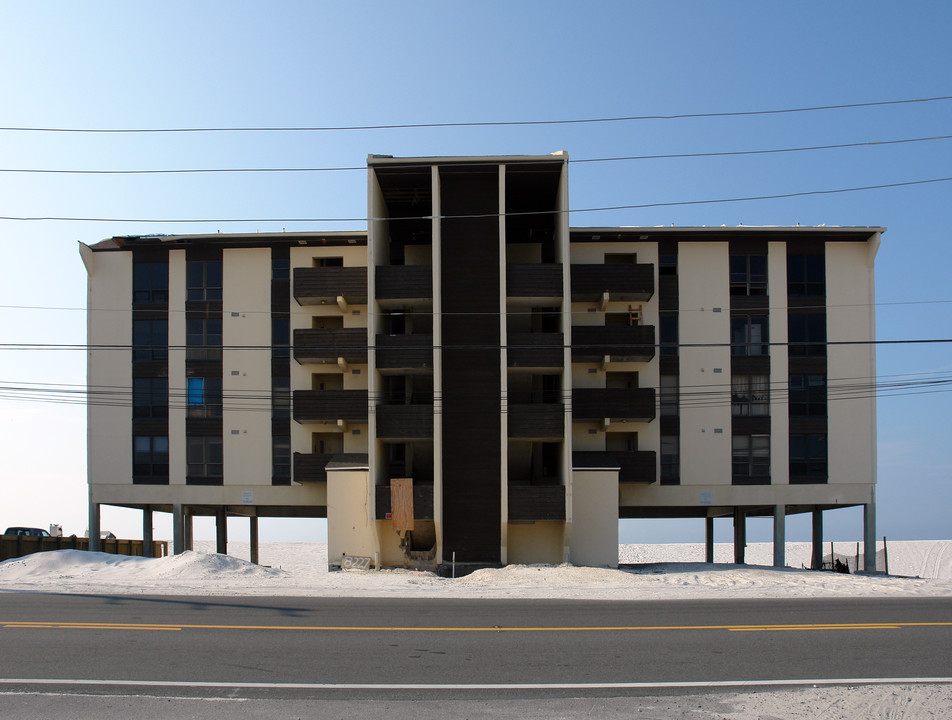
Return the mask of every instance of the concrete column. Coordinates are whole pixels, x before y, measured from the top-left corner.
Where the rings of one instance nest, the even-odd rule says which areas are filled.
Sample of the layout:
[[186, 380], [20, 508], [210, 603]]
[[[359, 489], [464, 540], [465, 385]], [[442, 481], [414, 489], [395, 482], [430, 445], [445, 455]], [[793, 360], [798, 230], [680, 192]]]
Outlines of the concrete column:
[[774, 507], [773, 546], [773, 567], [785, 567], [785, 505], [779, 504]]
[[866, 572], [876, 572], [876, 533], [875, 510], [875, 503], [864, 504], [864, 568]]
[[735, 506], [733, 519], [734, 521], [734, 560], [735, 564], [745, 564], [746, 532], [746, 515], [743, 509]]
[[216, 510], [216, 552], [219, 554], [227, 554], [227, 510], [223, 507]]
[[185, 549], [189, 551], [194, 551], [194, 517], [189, 507], [186, 505], [184, 509], [185, 513], [184, 533], [185, 543]]
[[180, 504], [173, 504], [172, 508], [173, 530], [173, 555], [181, 554], [186, 550], [185, 534], [185, 517], [184, 506]]
[[812, 569], [821, 569], [823, 558], [823, 524], [822, 511], [819, 507], [813, 509], [812, 526], [812, 560], [811, 565]]
[[89, 550], [95, 552], [101, 552], [100, 525], [100, 504], [94, 502], [90, 496], [88, 508], [88, 530]]
[[153, 557], [153, 513], [150, 505], [143, 506], [143, 529], [142, 533], [143, 541], [143, 556], [149, 558]]
[[257, 565], [258, 563], [258, 551], [259, 547], [258, 534], [258, 516], [252, 516], [249, 518], [250, 522], [249, 538], [250, 550], [250, 562]]
[[707, 517], [705, 520], [705, 562], [712, 564], [714, 563], [714, 517]]

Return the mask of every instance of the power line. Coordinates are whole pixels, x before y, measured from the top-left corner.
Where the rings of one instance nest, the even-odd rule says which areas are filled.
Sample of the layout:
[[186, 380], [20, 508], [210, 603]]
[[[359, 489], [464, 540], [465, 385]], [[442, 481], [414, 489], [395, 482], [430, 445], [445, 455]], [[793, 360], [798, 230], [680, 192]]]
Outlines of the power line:
[[804, 191], [777, 194], [700, 200], [671, 201], [571, 209], [478, 214], [402, 216], [398, 218], [383, 217], [295, 218], [211, 218], [185, 219], [84, 217], [74, 216], [0, 216], [0, 220], [17, 221], [56, 221], [165, 224], [260, 223], [321, 223], [395, 221], [419, 220], [478, 219], [523, 216], [551, 215], [697, 205], [702, 205], [790, 198], [823, 195], [932, 184], [952, 181], [952, 176], [931, 179], [822, 190]]
[[[665, 159], [683, 159], [716, 157], [749, 156], [866, 147], [875, 147], [952, 139], [952, 135], [933, 136], [881, 141], [872, 141], [770, 149], [639, 155], [578, 159], [568, 159], [569, 164], [595, 163]], [[307, 173], [357, 171], [366, 172], [366, 166], [310, 167], [216, 168], [150, 169], [117, 170], [0, 168], [0, 173], [82, 175], [144, 175], [189, 174], [254, 173]], [[387, 169], [405, 169], [418, 168], [418, 164], [388, 164]], [[485, 166], [499, 164], [486, 162], [454, 163], [454, 167], [465, 166]]]
[[837, 104], [765, 110], [642, 115], [551, 120], [443, 122], [340, 126], [284, 126], [144, 128], [67, 128], [14, 126], [0, 127], [0, 131], [62, 133], [112, 134], [141, 134], [219, 132], [330, 132], [413, 129], [481, 127], [506, 127], [586, 124], [642, 121], [659, 121], [710, 118], [743, 117], [891, 106], [952, 100], [952, 96], [930, 97], [859, 103]]

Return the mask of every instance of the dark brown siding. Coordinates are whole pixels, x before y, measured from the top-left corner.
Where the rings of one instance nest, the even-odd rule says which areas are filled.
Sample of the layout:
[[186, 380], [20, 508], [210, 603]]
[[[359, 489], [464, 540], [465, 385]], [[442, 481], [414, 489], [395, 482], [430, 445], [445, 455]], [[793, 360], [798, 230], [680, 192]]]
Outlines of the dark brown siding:
[[637, 325], [629, 326], [572, 326], [572, 358], [574, 362], [589, 361], [601, 361], [606, 354], [615, 362], [648, 362], [655, 356], [655, 327], [648, 325]]
[[550, 486], [540, 485], [509, 485], [508, 492], [508, 513], [510, 522], [515, 521], [565, 520], [565, 486], [557, 485]]
[[328, 421], [333, 422], [339, 419], [355, 422], [366, 422], [368, 417], [368, 410], [367, 405], [368, 395], [366, 390], [298, 390], [293, 392], [293, 419], [300, 423]]
[[508, 265], [506, 271], [507, 297], [559, 298], [563, 296], [562, 279], [562, 264], [518, 264]]
[[339, 357], [344, 357], [346, 361], [359, 364], [367, 363], [367, 330], [362, 328], [349, 328], [345, 329], [297, 329], [293, 331], [294, 358], [300, 363], [319, 361], [334, 361]]
[[396, 404], [394, 405], [377, 405], [376, 410], [376, 438], [383, 440], [408, 439], [424, 439], [433, 437], [433, 404]]
[[561, 368], [563, 364], [563, 355], [564, 337], [562, 333], [517, 333], [509, 332], [508, 337], [508, 344], [507, 363], [509, 367], [528, 368]]
[[608, 418], [619, 421], [649, 421], [654, 419], [656, 413], [655, 400], [655, 390], [651, 388], [624, 389], [618, 388], [576, 388], [572, 390], [573, 408], [573, 419], [577, 421], [593, 421]]
[[508, 409], [508, 436], [512, 438], [529, 439], [541, 441], [554, 441], [561, 440], [564, 436], [564, 406], [560, 403], [540, 404], [509, 404]]
[[409, 335], [376, 335], [376, 365], [378, 369], [433, 369], [433, 334], [411, 334]]
[[442, 224], [441, 229], [441, 258], [443, 373], [442, 381], [444, 562], [455, 552], [458, 562], [500, 562], [501, 500], [500, 338], [499, 297], [498, 170], [494, 168], [441, 169]]
[[397, 266], [378, 266], [375, 271], [376, 298], [378, 301], [392, 299], [409, 299], [432, 298], [432, 278], [433, 268], [429, 265]]
[[312, 268], [293, 268], [293, 286], [295, 299], [302, 305], [326, 303], [335, 303], [338, 296], [343, 296], [348, 303], [359, 304], [367, 304], [367, 267], [316, 267]]
[[573, 301], [592, 301], [600, 299], [604, 293], [608, 292], [613, 300], [628, 301], [648, 301], [654, 295], [654, 266], [650, 264], [618, 265], [573, 264], [571, 268], [571, 292]]

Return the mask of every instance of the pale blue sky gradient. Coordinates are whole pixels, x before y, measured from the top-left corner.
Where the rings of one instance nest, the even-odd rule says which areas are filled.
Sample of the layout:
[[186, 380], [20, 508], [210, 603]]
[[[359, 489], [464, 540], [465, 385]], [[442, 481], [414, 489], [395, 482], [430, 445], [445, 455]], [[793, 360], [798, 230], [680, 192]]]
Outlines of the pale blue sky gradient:
[[[561, 119], [774, 109], [952, 95], [951, 8], [947, 3], [686, 3], [592, 2], [445, 3], [8, 2], [0, 5], [0, 127], [130, 128], [369, 125], [407, 123]], [[766, 149], [952, 135], [952, 101], [770, 116], [523, 127], [461, 128], [333, 132], [98, 135], [0, 132], [0, 168], [129, 169], [363, 166], [368, 153], [403, 155], [533, 154], [565, 149], [573, 160], [612, 156]], [[888, 227], [877, 261], [878, 333], [881, 339], [952, 337], [951, 303], [890, 305], [952, 299], [949, 277], [952, 182], [920, 186], [778, 200], [572, 214], [571, 225], [867, 225]], [[367, 180], [363, 172], [133, 176], [26, 175], [0, 172], [0, 215], [153, 218], [364, 217]], [[952, 141], [755, 156], [572, 164], [569, 206], [576, 208], [778, 194], [930, 179], [952, 176]], [[5, 400], [0, 392], [0, 526], [62, 524], [68, 533], [86, 530], [85, 409], [81, 406]], [[898, 539], [949, 538], [951, 505], [949, 395], [943, 392], [879, 400], [879, 534]], [[76, 244], [122, 234], [364, 228], [364, 223], [242, 223], [188, 225], [118, 222], [0, 222], [0, 305], [83, 308], [86, 280]], [[84, 311], [0, 308], [0, 342], [85, 343]], [[85, 383], [84, 352], [0, 350], [0, 383]], [[877, 358], [880, 375], [952, 371], [950, 345], [882, 347]], [[703, 536], [702, 523], [622, 523], [622, 540], [697, 540]], [[847, 541], [862, 536], [860, 510], [827, 512], [827, 536]], [[264, 525], [263, 539], [320, 539], [321, 523]], [[137, 513], [105, 510], [103, 526], [136, 537], [141, 530]], [[807, 539], [810, 526], [799, 518], [788, 521], [789, 539]], [[752, 523], [751, 540], [769, 537], [768, 524]], [[233, 538], [244, 539], [247, 524], [236, 524]], [[163, 535], [167, 519], [158, 516], [156, 533]], [[203, 523], [196, 536], [212, 534]]]

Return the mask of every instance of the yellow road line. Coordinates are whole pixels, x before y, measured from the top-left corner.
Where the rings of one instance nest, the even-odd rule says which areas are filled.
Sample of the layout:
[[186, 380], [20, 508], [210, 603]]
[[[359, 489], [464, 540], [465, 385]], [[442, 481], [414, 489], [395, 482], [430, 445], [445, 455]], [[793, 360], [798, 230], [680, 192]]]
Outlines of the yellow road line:
[[68, 622], [14, 621], [0, 621], [0, 627], [10, 629], [161, 630], [243, 630], [333, 632], [564, 632], [608, 632], [717, 630], [737, 632], [797, 631], [810, 630], [844, 630], [895, 629], [919, 627], [952, 627], [952, 622], [853, 623], [817, 624], [650, 626], [583, 626], [539, 627], [476, 627], [336, 626], [252, 625], [94, 623]]

